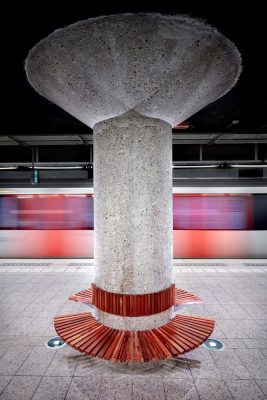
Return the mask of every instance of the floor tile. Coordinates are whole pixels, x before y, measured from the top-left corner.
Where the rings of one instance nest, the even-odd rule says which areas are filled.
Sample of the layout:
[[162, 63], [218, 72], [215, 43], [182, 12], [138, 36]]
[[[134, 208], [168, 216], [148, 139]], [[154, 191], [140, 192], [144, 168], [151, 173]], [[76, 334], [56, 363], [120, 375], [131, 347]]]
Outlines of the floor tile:
[[41, 382], [34, 395], [31, 400], [64, 400], [69, 387], [71, 381], [71, 377], [44, 377]]
[[45, 346], [41, 347], [42, 346], [36, 346], [31, 352], [29, 356], [25, 361], [20, 368], [17, 373], [17, 375], [44, 375], [55, 354], [55, 350], [46, 348]]
[[0, 376], [0, 394], [2, 393], [5, 388], [12, 378], [12, 376]]
[[234, 400], [262, 400], [266, 399], [266, 398], [261, 390], [255, 382], [251, 380], [228, 380], [230, 381], [226, 381], [227, 386], [232, 395]]
[[262, 391], [265, 395], [267, 398], [267, 380], [256, 380], [257, 384], [258, 384]]
[[194, 379], [221, 379], [221, 373], [217, 367], [217, 366], [209, 351], [202, 347], [201, 347], [185, 355], [188, 360], [191, 372]]
[[[180, 399], [187, 400], [199, 400], [199, 396], [196, 389], [194, 382], [195, 381], [189, 381], [185, 379], [164, 379], [164, 386], [166, 397], [166, 399], [171, 400], [176, 400]], [[154, 397], [155, 400], [158, 397]]]
[[94, 376], [89, 379], [85, 379], [82, 377], [76, 377], [72, 378], [72, 379], [69, 389], [67, 393], [66, 400], [97, 400], [99, 399], [99, 395], [102, 377], [100, 376]]
[[55, 376], [69, 377], [73, 376], [77, 365], [77, 361], [76, 361], [79, 356], [75, 350], [67, 346], [65, 346], [60, 349], [55, 350], [55, 354], [45, 373], [46, 376], [54, 377]]
[[32, 397], [40, 382], [41, 378], [42, 377], [26, 376], [14, 376], [8, 385], [2, 393], [0, 397], [1, 400], [30, 400]]
[[14, 375], [29, 355], [32, 350], [32, 347], [26, 346], [28, 347], [20, 346], [15, 346], [11, 348], [1, 357], [0, 362], [0, 375]]
[[[132, 380], [130, 375], [127, 375], [122, 377], [112, 377], [108, 376], [104, 376], [101, 383], [101, 387], [99, 397], [102, 400], [124, 400], [129, 398], [130, 399], [132, 395], [133, 390], [132, 386]], [[137, 378], [133, 379], [136, 380]], [[160, 397], [160, 392], [159, 395]]]
[[235, 351], [236, 353], [242, 361], [247, 369], [253, 377], [253, 378], [258, 379], [267, 379], [267, 357], [266, 359], [267, 353], [265, 356], [262, 352], [262, 350], [258, 349], [236, 349]]
[[195, 382], [196, 387], [201, 400], [230, 400], [233, 398], [232, 397], [224, 381], [220, 380], [207, 380], [197, 379]]
[[[156, 399], [161, 400], [165, 400], [165, 395], [163, 383], [162, 379], [156, 378], [150, 378], [152, 377], [147, 378], [146, 376], [142, 377], [136, 377], [136, 375], [133, 379], [133, 395], [132, 399], [135, 400], [151, 400]], [[129, 391], [129, 397], [130, 395], [130, 389]]]
[[248, 370], [241, 360], [235, 352], [235, 350], [229, 349], [222, 350], [224, 351], [216, 352], [212, 351], [212, 356], [217, 366], [220, 371], [221, 377], [224, 379], [252, 379], [252, 377]]

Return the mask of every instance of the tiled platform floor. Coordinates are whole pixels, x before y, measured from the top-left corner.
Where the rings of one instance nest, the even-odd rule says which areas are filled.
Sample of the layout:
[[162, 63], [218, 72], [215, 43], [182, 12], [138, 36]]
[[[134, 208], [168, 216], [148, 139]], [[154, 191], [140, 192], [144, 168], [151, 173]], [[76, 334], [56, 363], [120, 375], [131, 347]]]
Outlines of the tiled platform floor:
[[0, 399], [19, 400], [95, 399], [104, 400], [119, 399], [128, 400], [195, 399], [210, 400], [225, 400], [229, 399], [252, 400], [267, 398], [267, 260], [175, 260], [174, 265], [175, 282], [177, 286], [199, 295], [205, 301], [203, 305], [193, 305], [182, 308], [181, 313], [213, 317], [216, 321], [216, 328], [212, 337], [221, 339], [225, 345], [225, 351], [215, 353], [201, 347], [183, 357], [147, 371], [138, 371], [110, 368], [100, 361], [86, 357], [66, 346], [57, 350], [50, 350], [45, 347], [45, 342], [55, 334], [51, 320], [55, 314], [71, 313], [86, 309], [85, 305], [67, 301], [69, 295], [87, 287], [93, 278], [94, 270], [92, 260], [6, 260], [0, 259], [0, 297], [1, 303], [0, 326]]

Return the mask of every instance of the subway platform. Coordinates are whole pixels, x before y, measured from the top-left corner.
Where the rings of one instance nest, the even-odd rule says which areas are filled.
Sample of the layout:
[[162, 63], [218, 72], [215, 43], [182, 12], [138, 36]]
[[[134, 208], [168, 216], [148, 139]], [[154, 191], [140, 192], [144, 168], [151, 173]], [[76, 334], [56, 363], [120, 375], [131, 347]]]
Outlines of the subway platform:
[[174, 282], [178, 286], [203, 298], [203, 304], [194, 304], [180, 307], [179, 314], [209, 317], [215, 319], [216, 325], [211, 337], [218, 339], [225, 345], [222, 351], [208, 350], [203, 346], [179, 358], [170, 360], [160, 365], [150, 364], [146, 369], [137, 370], [119, 365], [111, 366], [99, 360], [84, 356], [66, 345], [56, 350], [47, 348], [46, 342], [56, 334], [53, 323], [53, 316], [88, 310], [88, 305], [68, 301], [68, 296], [88, 287], [94, 278], [94, 263], [92, 259], [0, 259], [0, 268], [1, 327], [0, 334], [0, 399], [17, 400], [97, 399], [101, 400], [120, 399], [144, 400], [183, 399], [219, 400], [236, 399], [264, 399], [267, 395], [267, 311], [266, 307], [267, 295], [267, 259], [174, 259]]

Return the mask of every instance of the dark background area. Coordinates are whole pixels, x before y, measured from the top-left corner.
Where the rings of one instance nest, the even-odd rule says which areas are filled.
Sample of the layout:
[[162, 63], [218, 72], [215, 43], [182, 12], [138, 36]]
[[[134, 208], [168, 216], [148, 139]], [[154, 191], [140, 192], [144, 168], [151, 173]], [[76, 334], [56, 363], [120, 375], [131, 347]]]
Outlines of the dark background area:
[[[235, 87], [227, 94], [188, 119], [188, 128], [173, 130], [173, 161], [179, 163], [195, 161], [205, 163], [216, 161], [226, 167], [229, 162], [253, 162], [261, 165], [266, 164], [267, 154], [267, 100], [266, 14], [262, 2], [256, 2], [239, 5], [232, 1], [194, 2], [190, 1], [176, 2], [125, 2], [124, 4], [76, 1], [72, 3], [54, 1], [16, 5], [12, 2], [4, 5], [1, 11], [1, 83], [0, 88], [1, 110], [0, 152], [0, 164], [15, 163], [21, 164], [35, 162], [65, 163], [69, 161], [75, 163], [88, 163], [92, 166], [93, 157], [92, 138], [92, 130], [59, 108], [36, 93], [27, 81], [24, 69], [24, 62], [30, 49], [39, 41], [55, 30], [81, 20], [96, 16], [127, 12], [158, 12], [168, 14], [183, 14], [202, 19], [219, 30], [223, 34], [235, 43], [241, 54], [243, 63], [243, 71]], [[261, 171], [256, 177], [265, 176]]]
[[2, 119], [1, 120], [1, 134], [40, 133], [67, 133], [88, 132], [90, 129], [34, 92], [26, 80], [24, 69], [24, 62], [30, 49], [40, 40], [58, 28], [68, 25], [77, 21], [100, 15], [125, 12], [136, 12], [149, 11], [173, 14], [180, 13], [203, 19], [217, 29], [235, 43], [241, 53], [243, 62], [243, 71], [237, 85], [226, 95], [190, 118], [191, 129], [197, 132], [218, 131], [263, 132], [267, 131], [267, 103], [266, 98], [267, 80], [266, 76], [267, 68], [266, 45], [266, 14], [261, 6], [256, 2], [241, 6], [237, 9], [233, 8], [235, 2], [175, 2], [171, 5], [164, 1], [160, 5], [156, 3], [152, 5], [127, 2], [123, 5], [109, 4], [105, 5], [89, 2], [60, 3], [55, 1], [54, 3], [44, 2], [36, 2], [34, 6], [30, 7], [25, 4], [19, 8], [12, 3], [2, 11], [1, 22], [1, 59], [1, 83], [0, 90]]

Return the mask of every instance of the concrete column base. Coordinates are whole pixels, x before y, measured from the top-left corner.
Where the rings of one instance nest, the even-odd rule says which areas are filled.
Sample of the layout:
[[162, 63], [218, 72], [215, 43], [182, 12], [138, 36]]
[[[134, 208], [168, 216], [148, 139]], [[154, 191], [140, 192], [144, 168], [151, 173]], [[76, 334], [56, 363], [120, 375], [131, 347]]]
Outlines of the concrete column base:
[[168, 323], [173, 315], [173, 306], [171, 308], [160, 313], [148, 316], [140, 317], [124, 317], [111, 314], [102, 311], [96, 308], [95, 309], [96, 314], [95, 315], [98, 320], [104, 325], [108, 326], [115, 329], [133, 331], [148, 330], [159, 327]]

